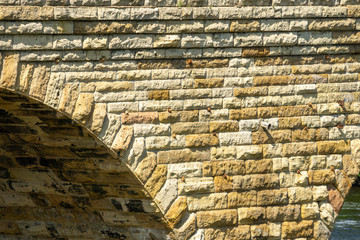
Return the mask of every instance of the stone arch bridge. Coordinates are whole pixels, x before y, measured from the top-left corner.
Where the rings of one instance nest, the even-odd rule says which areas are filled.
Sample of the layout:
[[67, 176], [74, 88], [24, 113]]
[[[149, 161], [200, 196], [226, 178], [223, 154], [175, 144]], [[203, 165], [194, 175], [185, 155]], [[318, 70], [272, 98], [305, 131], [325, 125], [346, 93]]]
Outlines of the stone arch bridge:
[[60, 0], [1, 0], [0, 5], [0, 231], [1, 239], [192, 239], [328, 239], [336, 218], [353, 181], [359, 172], [360, 156], [360, 97], [359, 82], [360, 60], [360, 0]]

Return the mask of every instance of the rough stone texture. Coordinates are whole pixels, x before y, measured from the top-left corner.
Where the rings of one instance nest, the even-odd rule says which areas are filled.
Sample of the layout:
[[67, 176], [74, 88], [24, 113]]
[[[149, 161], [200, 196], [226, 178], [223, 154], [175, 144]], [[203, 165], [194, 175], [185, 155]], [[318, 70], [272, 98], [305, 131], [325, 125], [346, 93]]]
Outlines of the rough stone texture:
[[245, 1], [213, 0], [204, 1], [106, 0], [4, 0], [0, 7], [0, 89], [10, 89], [22, 96], [1, 90], [0, 99], [0, 205], [3, 209], [0, 225], [0, 238], [13, 239], [43, 238], [86, 239], [116, 238], [135, 239], [328, 239], [336, 217], [359, 171], [360, 148], [359, 139], [360, 110], [358, 85], [360, 68], [359, 47], [360, 16], [358, 2], [354, 0], [338, 1], [253, 0]]

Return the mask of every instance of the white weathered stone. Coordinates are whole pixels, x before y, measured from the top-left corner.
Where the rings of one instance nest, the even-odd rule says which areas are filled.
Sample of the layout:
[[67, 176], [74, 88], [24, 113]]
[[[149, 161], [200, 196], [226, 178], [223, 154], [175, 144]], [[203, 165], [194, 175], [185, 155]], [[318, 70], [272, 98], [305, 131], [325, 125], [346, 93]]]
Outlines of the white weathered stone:
[[168, 124], [135, 124], [134, 127], [134, 133], [135, 137], [144, 136], [155, 136], [170, 135], [170, 125]]
[[163, 211], [165, 213], [175, 199], [177, 198], [178, 194], [178, 188], [177, 190], [178, 180], [176, 179], [167, 179], [164, 185], [157, 195], [156, 194], [155, 200], [159, 205]]
[[241, 131], [243, 132], [229, 133], [219, 133], [219, 135], [220, 145], [225, 146], [234, 145], [251, 144], [252, 140], [250, 131]]
[[185, 178], [184, 181], [179, 181], [179, 186], [178, 184], [179, 190], [179, 194], [184, 195], [184, 194], [207, 193], [215, 192], [214, 181], [212, 177], [203, 177], [201, 178]]
[[182, 177], [188, 178], [197, 177], [201, 177], [202, 175], [202, 163], [195, 162], [191, 162], [189, 163], [169, 164], [168, 165], [168, 178], [175, 178], [179, 179]]
[[185, 146], [185, 136], [181, 135], [177, 135], [174, 139], [174, 137], [167, 136], [147, 137], [146, 140], [146, 148], [150, 150], [165, 149], [169, 149], [184, 148]]
[[328, 194], [327, 187], [325, 186], [314, 186], [313, 189], [313, 200], [315, 201], [319, 201], [326, 200], [328, 198]]

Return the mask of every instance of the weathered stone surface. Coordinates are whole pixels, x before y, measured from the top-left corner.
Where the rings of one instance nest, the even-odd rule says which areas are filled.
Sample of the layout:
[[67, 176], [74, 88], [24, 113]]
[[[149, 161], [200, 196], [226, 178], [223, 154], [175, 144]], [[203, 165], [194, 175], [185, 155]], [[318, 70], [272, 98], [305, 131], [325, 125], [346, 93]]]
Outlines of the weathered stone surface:
[[180, 221], [182, 217], [186, 212], [187, 206], [186, 197], [179, 197], [171, 206], [170, 208], [165, 215], [165, 216], [170, 222], [172, 227], [173, 227]]
[[194, 111], [182, 111], [160, 112], [159, 115], [159, 121], [163, 123], [171, 123], [180, 121], [181, 122], [189, 122], [198, 121], [199, 117], [198, 116], [199, 112], [196, 110]]
[[236, 210], [232, 210], [228, 209], [230, 210], [221, 210], [205, 211], [201, 211], [197, 213], [197, 225], [200, 227], [213, 227], [230, 226], [235, 225], [237, 222], [237, 212]]
[[200, 147], [215, 146], [219, 145], [219, 141], [218, 137], [211, 134], [203, 134], [199, 135], [187, 135], [186, 138], [186, 147]]
[[267, 207], [266, 210], [266, 218], [270, 220], [271, 221], [285, 221], [298, 220], [300, 217], [300, 205], [286, 205], [288, 206], [283, 206]]
[[4, 57], [1, 75], [1, 86], [5, 88], [14, 88], [16, 83], [16, 80], [18, 72], [19, 54], [8, 54], [4, 56]]
[[241, 207], [252, 206], [256, 205], [256, 201], [257, 195], [256, 191], [249, 191], [245, 192], [230, 192], [228, 195], [228, 206], [229, 208], [236, 207]]
[[191, 211], [211, 210], [218, 209], [223, 209], [227, 207], [227, 200], [226, 193], [215, 193], [207, 195], [190, 196], [187, 198], [188, 210]]
[[184, 195], [200, 193], [211, 193], [215, 192], [214, 178], [210, 177], [203, 177], [201, 178], [183, 178], [183, 180], [179, 182], [179, 194]]
[[146, 183], [145, 186], [149, 193], [152, 197], [155, 197], [158, 192], [159, 192], [166, 180], [167, 170], [167, 166], [165, 165], [157, 165], [155, 169]]
[[192, 134], [209, 133], [209, 127], [208, 123], [194, 122], [195, 123], [189, 122], [182, 122], [178, 123], [175, 123], [171, 125], [171, 132], [175, 134]]
[[204, 176], [211, 176], [236, 175], [240, 175], [245, 173], [245, 165], [244, 161], [212, 161], [210, 162], [204, 162], [203, 165], [203, 172]]
[[187, 147], [186, 149], [178, 150], [162, 151], [158, 152], [158, 162], [166, 164], [171, 163], [189, 162], [202, 161], [206, 161], [210, 159], [210, 151], [206, 150], [188, 149]]
[[258, 191], [257, 201], [257, 205], [273, 205], [284, 204], [288, 203], [288, 197], [287, 190], [285, 189], [280, 189], [278, 190], [266, 190]]
[[75, 106], [75, 108], [73, 114], [73, 118], [78, 121], [84, 124], [87, 120], [88, 119], [93, 108], [93, 104], [94, 100], [93, 94], [89, 93], [80, 93], [76, 103]]
[[152, 172], [156, 166], [156, 154], [154, 153], [148, 152], [146, 157], [143, 159], [141, 161], [138, 165], [135, 171], [135, 172], [143, 183], [145, 183], [150, 176]]
[[69, 84], [65, 84], [59, 105], [59, 110], [66, 113], [70, 115], [72, 114], [75, 108], [76, 103], [79, 93], [78, 91], [79, 85], [75, 83], [67, 83]]
[[139, 113], [135, 112], [133, 113], [125, 113], [121, 115], [123, 125], [124, 124], [133, 124], [142, 123], [140, 124], [149, 123], [157, 123], [158, 121], [158, 113], [156, 112], [149, 112]]
[[304, 221], [296, 222], [284, 222], [282, 225], [282, 236], [289, 238], [309, 237], [312, 236], [313, 232], [313, 221], [309, 220], [302, 220]]
[[238, 220], [240, 224], [251, 224], [263, 221], [265, 220], [265, 208], [259, 207], [251, 207], [249, 208], [238, 208]]
[[250, 239], [250, 226], [246, 225], [242, 225], [232, 228], [227, 227], [214, 229], [212, 228], [207, 228], [205, 231], [205, 240], [219, 239]]
[[96, 134], [99, 134], [103, 126], [104, 120], [106, 116], [107, 111], [106, 110], [106, 104], [100, 103], [94, 105], [94, 108], [91, 120], [90, 126], [90, 130]]
[[309, 171], [309, 183], [312, 184], [317, 185], [326, 184], [330, 184], [335, 182], [335, 175], [334, 171], [330, 170], [316, 170], [314, 171]]

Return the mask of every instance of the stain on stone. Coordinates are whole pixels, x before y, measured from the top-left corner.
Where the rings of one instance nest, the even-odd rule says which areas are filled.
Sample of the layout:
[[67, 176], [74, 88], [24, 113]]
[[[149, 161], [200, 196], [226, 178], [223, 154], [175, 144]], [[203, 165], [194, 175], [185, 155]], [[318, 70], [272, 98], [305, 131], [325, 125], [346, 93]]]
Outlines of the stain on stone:
[[61, 161], [59, 159], [59, 161], [55, 159], [52, 159], [40, 158], [40, 162], [39, 160], [41, 166], [53, 168], [58, 169], [62, 169], [63, 167], [63, 165]]
[[32, 157], [16, 157], [16, 162], [21, 166], [27, 167], [28, 166], [37, 165], [37, 159]]
[[6, 179], [10, 178], [10, 174], [7, 168], [1, 167], [0, 168], [0, 178], [4, 178]]
[[73, 197], [74, 202], [81, 208], [85, 210], [86, 209], [90, 207], [91, 206], [90, 199], [86, 197]]
[[123, 208], [120, 202], [115, 199], [111, 199], [111, 201], [114, 206], [117, 210], [123, 211]]
[[60, 206], [64, 207], [66, 209], [74, 209], [74, 205], [73, 207], [70, 203], [62, 201], [60, 202]]
[[127, 235], [125, 234], [116, 232], [110, 229], [105, 229], [107, 230], [101, 230], [100, 232], [107, 237], [116, 239], [120, 239], [124, 240], [127, 239]]
[[47, 229], [52, 237], [57, 237], [59, 234], [54, 224], [49, 224], [49, 222], [46, 226]]
[[103, 195], [107, 194], [107, 191], [105, 190], [104, 189], [102, 186], [94, 184], [91, 184], [91, 191], [92, 191], [98, 195]]
[[130, 212], [145, 212], [143, 207], [142, 202], [141, 200], [130, 200], [126, 202], [125, 203], [125, 204]]
[[50, 206], [49, 202], [48, 201], [45, 197], [44, 195], [33, 193], [29, 194], [30, 196], [33, 201], [37, 206], [46, 207]]

